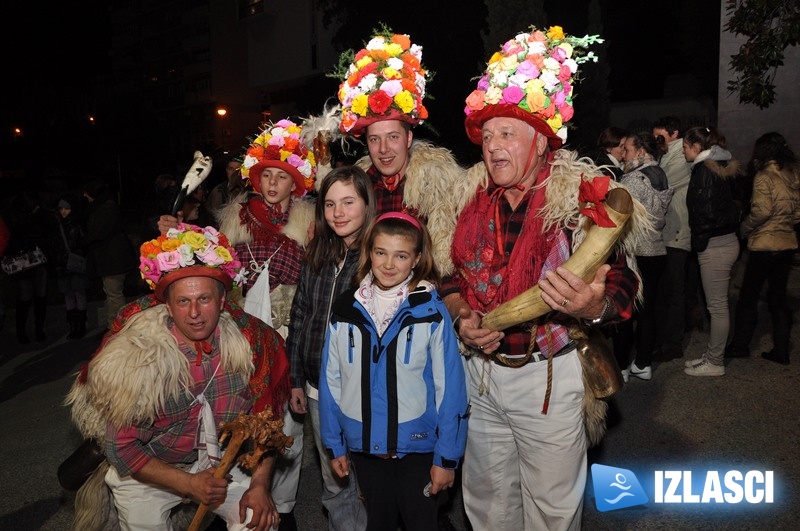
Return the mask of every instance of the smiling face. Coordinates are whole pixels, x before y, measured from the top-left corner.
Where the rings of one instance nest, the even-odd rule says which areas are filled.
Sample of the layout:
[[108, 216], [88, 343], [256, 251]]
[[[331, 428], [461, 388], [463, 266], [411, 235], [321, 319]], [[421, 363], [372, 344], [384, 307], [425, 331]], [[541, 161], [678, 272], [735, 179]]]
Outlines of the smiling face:
[[369, 125], [366, 134], [366, 139], [370, 158], [372, 163], [381, 175], [388, 177], [404, 174], [408, 164], [409, 151], [414, 135], [409, 131], [400, 120], [382, 120]]
[[391, 235], [382, 233], [376, 235], [370, 252], [371, 268], [375, 284], [382, 289], [387, 289], [402, 283], [409, 275], [420, 259], [421, 254], [416, 251], [416, 242], [404, 235]]
[[[504, 117], [497, 117], [489, 120], [482, 126], [482, 150], [484, 162], [493, 181], [496, 185], [504, 188], [521, 187], [526, 189], [535, 184], [536, 174], [543, 160], [543, 156], [547, 147], [547, 140], [544, 135], [536, 134], [534, 128], [519, 119]], [[535, 150], [528, 164], [531, 149]]]
[[296, 184], [292, 176], [285, 171], [274, 167], [266, 167], [263, 171], [260, 178], [260, 184], [261, 194], [264, 199], [271, 207], [280, 204], [284, 212], [289, 204], [292, 192], [296, 189]]
[[340, 237], [344, 239], [348, 248], [355, 240], [359, 231], [365, 224], [367, 207], [366, 202], [358, 193], [352, 181], [338, 181], [331, 185], [324, 199], [324, 213], [326, 221], [332, 230]]
[[180, 336], [188, 343], [199, 341], [209, 340], [217, 327], [224, 302], [224, 289], [221, 283], [213, 278], [205, 277], [187, 277], [175, 281], [169, 286], [166, 299], [166, 305], [169, 314], [174, 321]]

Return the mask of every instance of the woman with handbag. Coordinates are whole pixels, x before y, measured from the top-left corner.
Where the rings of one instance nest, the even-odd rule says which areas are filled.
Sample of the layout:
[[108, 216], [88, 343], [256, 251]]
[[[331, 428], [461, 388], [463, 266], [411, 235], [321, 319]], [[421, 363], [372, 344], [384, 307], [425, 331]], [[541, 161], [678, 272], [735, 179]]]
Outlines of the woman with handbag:
[[83, 338], [86, 333], [87, 300], [86, 293], [86, 236], [85, 231], [74, 212], [72, 205], [78, 203], [75, 199], [63, 197], [58, 202], [59, 231], [56, 239], [58, 251], [56, 267], [57, 280], [59, 292], [63, 294], [69, 332], [66, 337], [70, 340]]
[[[8, 273], [15, 288], [16, 337], [20, 344], [27, 344], [31, 342], [26, 329], [31, 305], [34, 309], [35, 339], [40, 342], [46, 339], [44, 330], [47, 304], [48, 257], [52, 252], [49, 245], [55, 228], [51, 212], [45, 211], [40, 204], [38, 192], [34, 190], [23, 190], [12, 200], [11, 213], [8, 222], [11, 235], [4, 263], [4, 269]], [[11, 262], [10, 267], [6, 270], [6, 259]]]

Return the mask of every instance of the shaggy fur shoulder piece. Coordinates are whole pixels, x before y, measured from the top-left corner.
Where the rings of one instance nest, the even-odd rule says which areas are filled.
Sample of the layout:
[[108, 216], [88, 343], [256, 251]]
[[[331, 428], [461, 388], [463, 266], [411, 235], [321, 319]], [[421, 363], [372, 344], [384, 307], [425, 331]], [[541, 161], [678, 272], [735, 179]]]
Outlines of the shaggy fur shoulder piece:
[[246, 202], [252, 194], [252, 192], [246, 191], [233, 198], [218, 211], [219, 231], [226, 235], [232, 245], [244, 243], [251, 243], [253, 239], [246, 225], [240, 222], [239, 213], [242, 207], [241, 204]]
[[[72, 404], [73, 419], [84, 436], [104, 440], [106, 425], [110, 424], [118, 429], [139, 422], [153, 422], [166, 403], [187, 390], [191, 381], [189, 362], [179, 349], [177, 341], [169, 330], [169, 316], [165, 305], [159, 305], [143, 311], [131, 318], [127, 325], [90, 361], [86, 383], [82, 385], [76, 380], [67, 397], [67, 404]], [[222, 370], [242, 373], [248, 380], [254, 369], [250, 345], [229, 314], [225, 312], [219, 317]]]
[[[414, 140], [410, 149], [409, 163], [405, 174], [404, 197], [404, 204], [418, 210], [419, 214], [427, 218], [427, 227], [432, 238], [434, 260], [441, 275], [449, 275], [453, 270], [450, 251], [457, 216], [466, 203], [464, 199], [474, 193], [474, 188], [465, 185], [464, 176], [465, 170], [458, 164], [450, 150], [422, 140]], [[365, 156], [358, 160], [357, 165], [366, 171], [372, 166], [369, 157]]]
[[[253, 237], [246, 224], [241, 224], [239, 214], [242, 207], [241, 204], [247, 202], [254, 194], [250, 192], [243, 192], [221, 208], [218, 215], [220, 226], [219, 230], [227, 236], [232, 245], [253, 242]], [[293, 200], [287, 224], [281, 229], [282, 233], [303, 247], [309, 243], [308, 228], [314, 218], [314, 200], [310, 198], [299, 198]]]
[[[575, 151], [561, 149], [556, 152], [552, 162], [550, 175], [545, 182], [546, 189], [546, 203], [542, 210], [545, 229], [555, 227], [570, 230], [573, 234], [573, 250], [578, 247], [585, 237], [588, 218], [580, 212], [582, 206], [578, 200], [580, 184], [584, 178], [590, 181], [596, 176], [603, 176], [599, 168], [588, 158], [580, 158]], [[617, 244], [618, 249], [626, 253], [628, 265], [639, 278], [638, 268], [632, 251], [636, 244], [654, 231], [652, 218], [641, 203], [634, 199], [634, 207], [633, 212]], [[471, 167], [466, 173], [465, 182], [474, 187], [471, 193], [465, 193], [465, 201], [458, 212], [471, 200], [478, 189], [488, 187], [489, 175], [484, 163], [480, 162]], [[609, 189], [621, 187], [620, 183], [610, 180]], [[637, 299], [642, 299], [641, 282]], [[460, 190], [456, 189], [455, 195], [459, 195]]]
[[464, 170], [456, 161], [449, 149], [436, 146], [426, 141], [414, 141], [411, 146], [409, 164], [406, 171], [404, 193], [404, 203], [418, 209], [420, 214], [427, 218], [427, 227], [432, 239], [434, 260], [442, 275], [452, 274], [453, 268], [450, 253], [457, 215], [460, 210], [460, 197], [454, 191], [458, 184], [463, 181]]
[[303, 197], [293, 200], [287, 223], [281, 230], [284, 235], [298, 243], [302, 247], [306, 247], [310, 240], [308, 230], [315, 217], [315, 199]]

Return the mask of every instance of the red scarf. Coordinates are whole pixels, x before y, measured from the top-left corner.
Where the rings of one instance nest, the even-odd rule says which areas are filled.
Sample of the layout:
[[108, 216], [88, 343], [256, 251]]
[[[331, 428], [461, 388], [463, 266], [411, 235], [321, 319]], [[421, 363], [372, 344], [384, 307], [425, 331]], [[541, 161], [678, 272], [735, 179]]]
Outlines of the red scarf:
[[[554, 240], [556, 229], [543, 233], [543, 221], [538, 214], [545, 202], [545, 186], [531, 191], [522, 199], [528, 203], [521, 231], [525, 235], [518, 239], [507, 262], [504, 255], [502, 234], [496, 225], [498, 204], [505, 189], [491, 186], [478, 192], [472, 202], [465, 207], [459, 217], [454, 235], [452, 257], [456, 269], [461, 275], [462, 291], [471, 307], [483, 312], [487, 312], [532, 287], [538, 280]], [[537, 176], [536, 185], [540, 185], [549, 175], [551, 154]]]
[[284, 221], [285, 215], [279, 203], [273, 207], [266, 203], [261, 196], [253, 196], [247, 202], [242, 204], [242, 207], [239, 212], [240, 223], [247, 225], [248, 230], [252, 236], [254, 241], [264, 241], [276, 236], [280, 236], [280, 229], [285, 225]]

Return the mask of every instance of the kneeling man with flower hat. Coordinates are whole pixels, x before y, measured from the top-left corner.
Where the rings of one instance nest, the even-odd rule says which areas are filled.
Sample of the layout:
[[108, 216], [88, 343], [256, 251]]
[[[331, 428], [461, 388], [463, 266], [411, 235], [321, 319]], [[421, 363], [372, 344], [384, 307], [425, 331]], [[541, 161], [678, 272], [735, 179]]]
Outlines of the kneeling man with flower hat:
[[288, 364], [282, 339], [273, 329], [226, 300], [226, 293], [243, 282], [242, 266], [225, 235], [209, 227], [180, 224], [163, 235], [141, 245], [140, 271], [156, 294], [141, 298], [122, 309], [91, 361], [83, 367], [68, 396], [74, 420], [85, 437], [97, 439], [108, 461], [96, 469], [77, 495], [75, 529], [95, 528], [98, 518], [112, 520], [117, 516], [122, 529], [170, 529], [183, 527], [169, 517], [176, 506], [189, 501], [203, 503], [226, 521], [229, 529], [269, 529], [279, 524], [279, 515], [269, 490], [274, 456], [269, 454], [248, 474], [234, 466], [226, 479], [213, 476], [221, 455], [216, 427], [237, 419], [242, 414], [255, 414], [271, 406], [275, 418], [280, 418], [289, 395]]

